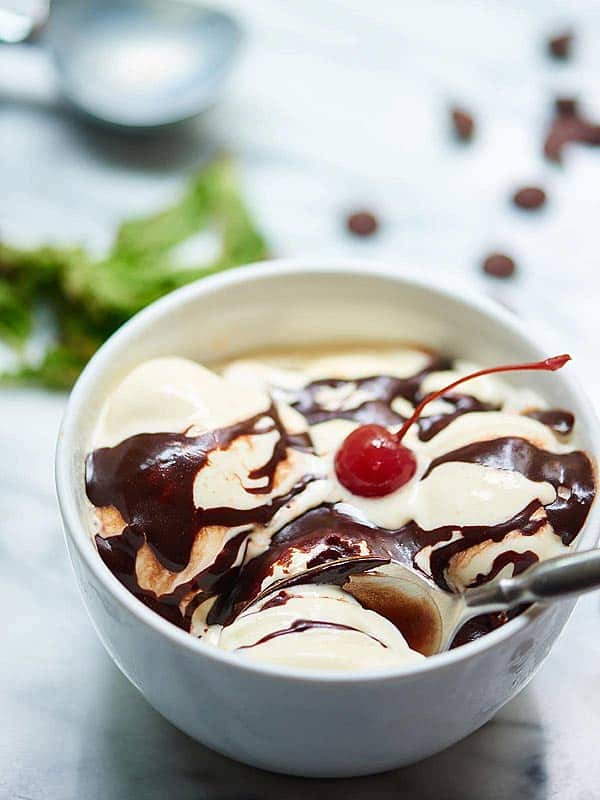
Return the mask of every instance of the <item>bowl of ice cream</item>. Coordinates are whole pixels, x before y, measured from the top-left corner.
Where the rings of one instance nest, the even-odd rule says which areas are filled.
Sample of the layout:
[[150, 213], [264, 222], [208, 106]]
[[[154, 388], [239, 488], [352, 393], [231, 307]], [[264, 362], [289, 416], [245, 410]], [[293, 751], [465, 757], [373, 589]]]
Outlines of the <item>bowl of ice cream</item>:
[[392, 604], [376, 579], [380, 565], [397, 561], [427, 579], [433, 592], [459, 592], [502, 575], [518, 574], [540, 560], [596, 544], [599, 511], [593, 503], [598, 436], [593, 411], [568, 367], [552, 375], [539, 371], [480, 377], [432, 401], [403, 437], [414, 463], [400, 485], [380, 494], [353, 488], [339, 471], [339, 452], [351, 433], [372, 424], [397, 433], [424, 399], [480, 366], [539, 360], [550, 353], [510, 313], [486, 300], [402, 277], [389, 268], [356, 262], [314, 263], [282, 261], [235, 270], [188, 286], [152, 305], [119, 330], [91, 360], [70, 397], [57, 449], [56, 479], [67, 544], [83, 597], [98, 634], [118, 666], [159, 712], [198, 741], [248, 764], [285, 773], [310, 776], [349, 776], [378, 772], [411, 763], [439, 751], [480, 727], [532, 678], [568, 618], [574, 601], [519, 609], [517, 614], [484, 614], [458, 631], [450, 651], [429, 656], [427, 614], [409, 602]]

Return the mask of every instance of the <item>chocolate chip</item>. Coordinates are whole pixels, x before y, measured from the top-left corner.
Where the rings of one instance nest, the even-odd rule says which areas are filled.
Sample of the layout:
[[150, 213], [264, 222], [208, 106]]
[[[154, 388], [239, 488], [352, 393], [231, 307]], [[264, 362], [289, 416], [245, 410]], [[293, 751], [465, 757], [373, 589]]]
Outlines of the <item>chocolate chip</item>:
[[566, 31], [549, 39], [547, 45], [549, 54], [553, 57], [557, 59], [565, 60], [569, 59], [572, 53], [572, 46], [574, 37], [571, 31]]
[[473, 137], [475, 123], [473, 117], [463, 109], [456, 107], [451, 110], [451, 114], [455, 136], [462, 141], [468, 141]]
[[483, 271], [487, 274], [499, 278], [508, 278], [514, 274], [516, 267], [514, 260], [505, 254], [499, 253], [492, 253], [485, 258], [482, 265]]
[[555, 114], [546, 137], [544, 145], [544, 155], [550, 160], [560, 163], [563, 148], [567, 143], [576, 142], [592, 145], [600, 145], [600, 125], [593, 124], [579, 115], [575, 100], [566, 98], [555, 101]]
[[360, 211], [349, 215], [347, 219], [347, 227], [349, 231], [358, 236], [369, 236], [375, 233], [378, 227], [378, 220], [373, 214], [367, 211]]
[[543, 189], [536, 187], [523, 187], [515, 192], [513, 196], [513, 201], [515, 205], [522, 209], [528, 210], [532, 210], [542, 207], [546, 201], [546, 195]]
[[577, 100], [574, 98], [569, 98], [563, 97], [555, 99], [555, 110], [557, 115], [564, 116], [576, 116], [578, 112]]

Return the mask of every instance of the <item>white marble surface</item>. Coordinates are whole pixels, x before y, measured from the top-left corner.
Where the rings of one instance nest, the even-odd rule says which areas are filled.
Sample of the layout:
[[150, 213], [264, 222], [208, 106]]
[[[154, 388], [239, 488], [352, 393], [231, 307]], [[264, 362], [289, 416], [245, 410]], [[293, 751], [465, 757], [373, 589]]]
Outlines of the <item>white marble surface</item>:
[[[239, 0], [231, 4], [248, 24], [248, 43], [224, 101], [200, 122], [174, 138], [145, 142], [123, 141], [76, 125], [46, 102], [44, 67], [20, 52], [0, 50], [0, 232], [9, 239], [32, 243], [49, 239], [77, 240], [101, 249], [121, 215], [152, 207], [176, 190], [184, 171], [222, 145], [239, 154], [247, 191], [278, 255], [362, 255], [394, 261], [402, 271], [467, 281], [516, 308], [525, 325], [540, 323], [551, 329], [561, 350], [572, 349], [590, 391], [600, 390], [597, 352], [600, 341], [598, 246], [600, 151], [572, 149], [562, 169], [544, 163], [539, 155], [551, 98], [557, 92], [578, 92], [600, 119], [600, 9], [590, 0], [562, 3], [537, 0], [524, 4], [506, 0], [422, 0], [418, 3], [376, 0], [305, 0], [301, 4], [270, 0]], [[445, 800], [578, 799], [598, 797], [600, 776], [597, 742], [600, 719], [599, 597], [586, 597], [532, 685], [482, 730], [447, 752], [414, 767], [374, 778], [331, 782], [304, 781], [261, 773], [233, 763], [192, 742], [160, 718], [116, 670], [98, 642], [80, 602], [63, 545], [52, 483], [52, 449], [65, 397], [42, 392], [3, 390], [0, 396], [0, 600], [2, 611], [2, 645], [0, 652], [0, 796], [24, 800], [164, 797], [193, 798], [441, 798]], [[473, 106], [481, 126], [472, 148], [453, 145], [446, 129], [446, 105], [454, 98]], [[541, 48], [544, 34], [571, 20], [580, 35], [577, 59], [564, 67], [547, 61]], [[476, 265], [482, 254], [495, 247], [513, 252], [521, 268], [518, 279], [503, 284], [481, 276]], [[539, 181], [549, 189], [550, 206], [536, 216], [521, 215], [509, 206], [507, 196], [516, 184]], [[343, 232], [344, 211], [362, 205], [372, 206], [383, 218], [380, 236], [358, 242]]]

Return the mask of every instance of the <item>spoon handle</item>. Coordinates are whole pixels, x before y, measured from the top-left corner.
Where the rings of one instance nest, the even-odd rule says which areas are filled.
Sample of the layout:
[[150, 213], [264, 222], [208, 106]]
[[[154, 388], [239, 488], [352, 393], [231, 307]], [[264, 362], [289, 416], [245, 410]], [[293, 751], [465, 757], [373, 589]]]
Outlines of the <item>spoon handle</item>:
[[541, 562], [516, 577], [498, 579], [479, 587], [467, 589], [464, 594], [464, 601], [469, 612], [485, 613], [487, 611], [509, 609], [523, 603], [529, 603], [538, 601], [545, 602], [564, 597], [581, 594], [600, 587], [600, 550], [591, 550], [579, 553], [568, 554]]

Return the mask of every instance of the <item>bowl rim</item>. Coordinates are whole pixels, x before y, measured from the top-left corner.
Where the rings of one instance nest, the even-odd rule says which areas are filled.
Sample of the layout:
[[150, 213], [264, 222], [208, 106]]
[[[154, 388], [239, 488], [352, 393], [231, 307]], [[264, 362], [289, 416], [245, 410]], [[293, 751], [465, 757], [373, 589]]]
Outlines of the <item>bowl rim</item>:
[[[77, 435], [79, 416], [100, 372], [134, 335], [183, 304], [234, 284], [253, 282], [287, 274], [300, 275], [343, 273], [353, 276], [388, 280], [433, 293], [473, 308], [496, 322], [509, 327], [543, 357], [545, 351], [540, 344], [547, 337], [528, 321], [525, 332], [514, 314], [493, 300], [461, 284], [450, 285], [443, 280], [408, 276], [399, 269], [377, 261], [357, 258], [330, 258], [320, 259], [286, 258], [260, 262], [239, 267], [195, 281], [170, 293], [146, 307], [125, 323], [103, 344], [86, 365], [71, 392], [59, 430], [55, 458], [55, 483], [66, 543], [73, 545], [82, 561], [108, 593], [138, 621], [180, 648], [224, 666], [255, 674], [306, 682], [346, 684], [416, 678], [422, 673], [442, 669], [485, 653], [530, 625], [533, 620], [548, 612], [551, 607], [537, 604], [499, 628], [456, 649], [431, 656], [414, 665], [346, 672], [281, 666], [247, 660], [235, 653], [216, 648], [172, 624], [144, 605], [121, 584], [99, 557], [90, 537], [89, 524], [79, 513], [70, 460], [71, 443]], [[600, 429], [594, 407], [574, 374], [561, 372], [560, 376], [579, 396], [584, 415], [580, 422], [584, 427], [591, 445], [590, 454], [597, 475], [596, 454], [600, 454]], [[590, 534], [593, 528], [600, 531], [600, 503], [594, 501], [578, 539], [593, 548], [599, 538]]]

